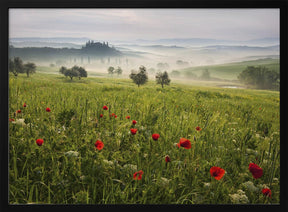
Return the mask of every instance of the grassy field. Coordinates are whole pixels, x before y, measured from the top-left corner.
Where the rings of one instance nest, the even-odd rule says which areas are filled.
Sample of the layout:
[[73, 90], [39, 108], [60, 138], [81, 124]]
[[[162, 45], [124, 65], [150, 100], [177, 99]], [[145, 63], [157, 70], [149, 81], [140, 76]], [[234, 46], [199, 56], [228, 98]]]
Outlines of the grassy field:
[[[71, 81], [60, 75], [37, 73], [28, 78], [24, 75], [16, 77], [10, 75], [9, 84], [9, 203], [14, 204], [22, 203], [83, 204], [244, 204], [262, 204], [279, 203], [280, 184], [280, 129], [279, 92], [198, 86], [194, 84], [173, 83], [163, 89], [152, 80], [139, 88], [128, 79], [90, 78]], [[250, 163], [255, 163], [263, 169], [263, 176], [255, 180], [248, 168]], [[210, 170], [214, 165], [225, 170], [224, 176], [218, 181], [211, 175]], [[191, 148], [177, 145], [182, 137], [191, 141]], [[273, 194], [269, 197], [262, 194], [262, 188], [270, 188]], [[103, 141], [104, 148], [100, 150], [94, 146], [97, 140]], [[158, 140], [152, 140], [152, 133], [161, 135]], [[36, 139], [43, 139], [43, 145], [36, 145]], [[136, 135], [131, 134], [131, 128], [137, 129]], [[102, 106], [107, 106], [109, 110], [104, 110]], [[132, 120], [138, 121], [134, 126]], [[169, 156], [171, 162], [166, 162]], [[48, 107], [51, 111], [47, 112]]]
[[200, 76], [201, 76], [203, 70], [208, 69], [208, 70], [213, 78], [217, 78], [229, 80], [237, 80], [237, 76], [248, 66], [257, 66], [262, 65], [268, 68], [268, 69], [275, 70], [280, 72], [280, 68], [279, 59], [275, 59], [265, 58], [267, 59], [262, 59], [247, 61], [231, 63], [224, 64], [218, 65], [200, 66], [196, 67], [192, 67], [180, 70], [182, 73], [189, 72], [187, 73], [192, 73], [199, 77]]

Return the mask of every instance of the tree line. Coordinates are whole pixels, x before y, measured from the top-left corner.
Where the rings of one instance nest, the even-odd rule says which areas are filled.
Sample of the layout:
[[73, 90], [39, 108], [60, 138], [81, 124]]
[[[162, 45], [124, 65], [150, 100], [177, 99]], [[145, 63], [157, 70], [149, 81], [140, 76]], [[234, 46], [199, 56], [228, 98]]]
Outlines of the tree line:
[[87, 77], [88, 75], [86, 70], [82, 67], [81, 67], [74, 65], [73, 67], [68, 69], [67, 67], [63, 66], [59, 69], [59, 72], [65, 76], [66, 77], [70, 77], [71, 81], [74, 77], [78, 77], [80, 81], [81, 77]]
[[28, 78], [29, 77], [31, 73], [32, 74], [36, 72], [36, 65], [33, 63], [29, 62], [24, 64], [21, 58], [17, 57], [12, 58], [14, 59], [9, 58], [8, 65], [8, 71], [14, 74], [15, 77], [17, 77], [19, 73], [26, 73]]
[[274, 70], [271, 70], [264, 66], [247, 66], [247, 68], [240, 73], [238, 77], [238, 80], [243, 83], [249, 86], [260, 89], [279, 90], [280, 84], [280, 73]]
[[75, 58], [79, 59], [82, 57], [88, 58], [90, 56], [91, 58], [94, 57], [98, 59], [105, 57], [119, 57], [123, 56], [123, 53], [113, 47], [109, 47], [107, 43], [92, 42], [88, 43], [80, 49], [72, 48], [63, 48], [41, 47], [26, 47], [20, 48], [9, 45], [9, 58], [15, 57], [19, 57], [25, 60], [32, 60], [30, 59], [45, 61], [45, 62], [58, 60], [60, 58], [69, 62], [70, 58]]

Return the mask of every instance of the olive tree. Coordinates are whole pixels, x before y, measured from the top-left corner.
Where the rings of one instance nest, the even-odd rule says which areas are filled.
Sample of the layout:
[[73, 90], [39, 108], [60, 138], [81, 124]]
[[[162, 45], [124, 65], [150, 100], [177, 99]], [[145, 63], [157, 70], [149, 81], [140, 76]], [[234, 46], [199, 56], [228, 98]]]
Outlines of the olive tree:
[[162, 72], [158, 72], [155, 77], [156, 78], [156, 82], [157, 84], [161, 84], [162, 88], [164, 88], [164, 85], [169, 85], [171, 80], [170, 80], [167, 72], [165, 70], [162, 74]]
[[144, 66], [140, 66], [138, 71], [137, 72], [133, 70], [132, 69], [130, 76], [129, 74], [130, 79], [132, 79], [134, 83], [138, 85], [139, 88], [141, 84], [142, 85], [145, 84], [148, 80], [148, 75], [145, 67]]
[[28, 75], [35, 73], [36, 71], [36, 65], [33, 63], [29, 62], [25, 64], [24, 65], [24, 71], [27, 75], [28, 78], [30, 76]]

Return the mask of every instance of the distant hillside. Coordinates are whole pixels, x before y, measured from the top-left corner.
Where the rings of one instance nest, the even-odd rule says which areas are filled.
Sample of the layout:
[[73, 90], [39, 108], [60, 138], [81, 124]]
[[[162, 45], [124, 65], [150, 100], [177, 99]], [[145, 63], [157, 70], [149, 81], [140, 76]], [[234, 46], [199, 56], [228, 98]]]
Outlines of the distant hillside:
[[43, 47], [60, 48], [75, 48], [79, 49], [84, 45], [79, 44], [69, 43], [65, 43], [51, 42], [33, 41], [19, 41], [15, 42], [10, 42], [10, 45], [13, 46], [17, 48], [34, 47]]
[[23, 60], [36, 61], [53, 61], [61, 59], [62, 60], [70, 60], [76, 58], [86, 57], [97, 58], [121, 56], [123, 54], [121, 51], [117, 50], [113, 47], [109, 47], [108, 42], [104, 43], [88, 41], [85, 46], [79, 49], [71, 48], [63, 48], [41, 47], [34, 47], [16, 48], [12, 46], [9, 47], [9, 58], [15, 57], [19, 57]]
[[91, 39], [84, 37], [48, 37], [44, 38], [38, 37], [20, 37], [18, 38], [9, 38], [9, 41], [12, 42], [37, 42], [54, 43], [68, 43], [81, 44], [85, 43]]
[[214, 39], [200, 38], [174, 38], [166, 39], [152, 40], [148, 40], [138, 39], [137, 42], [139, 44], [151, 44], [180, 45], [200, 46], [215, 45], [249, 45], [264, 46], [279, 45], [280, 41], [278, 37], [274, 37], [276, 38], [266, 38], [250, 40], [243, 41], [223, 40]]
[[259, 66], [261, 65], [266, 67], [272, 70], [275, 70], [280, 72], [280, 68], [279, 59], [265, 58], [266, 59], [262, 59], [247, 61], [239, 62], [223, 64], [219, 65], [213, 65], [203, 66], [191, 67], [179, 70], [178, 71], [183, 74], [186, 75], [193, 74], [199, 77], [202, 73], [202, 71], [207, 69], [209, 71], [212, 78], [218, 78], [228, 80], [237, 80], [237, 76], [248, 66]]
[[211, 46], [207, 46], [203, 47], [203, 51], [207, 51], [207, 50], [211, 51], [213, 50], [218, 52], [221, 51], [263, 51], [267, 50], [276, 51], [280, 51], [280, 46], [278, 45], [264, 47], [254, 46], [236, 46], [218, 45], [215, 45]]

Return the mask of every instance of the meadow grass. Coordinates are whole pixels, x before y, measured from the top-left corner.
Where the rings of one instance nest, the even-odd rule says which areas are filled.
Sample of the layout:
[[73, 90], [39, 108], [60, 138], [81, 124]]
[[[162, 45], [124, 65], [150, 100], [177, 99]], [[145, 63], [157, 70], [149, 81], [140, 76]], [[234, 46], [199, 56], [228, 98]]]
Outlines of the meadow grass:
[[[280, 187], [280, 127], [279, 92], [271, 91], [217, 88], [172, 83], [163, 89], [152, 80], [139, 88], [129, 79], [90, 78], [72, 81], [60, 75], [38, 73], [28, 78], [23, 75], [16, 77], [9, 75], [9, 118], [14, 119], [9, 121], [9, 203], [14, 204], [22, 203], [83, 204], [219, 204], [242, 203], [262, 204], [279, 203]], [[247, 168], [251, 162], [258, 164], [263, 170], [263, 176], [255, 180]], [[214, 166], [218, 166], [226, 170], [222, 179], [218, 181], [211, 177], [209, 170]], [[176, 146], [181, 138], [188, 138], [192, 145], [191, 150]], [[271, 198], [265, 196], [260, 192], [265, 186], [272, 190]], [[133, 180], [133, 174], [141, 169], [144, 173], [141, 180]], [[101, 140], [105, 145], [101, 151], [94, 147], [96, 140]], [[157, 132], [161, 137], [155, 142], [150, 136]], [[45, 140], [42, 146], [35, 144], [38, 138]], [[131, 128], [137, 128], [136, 136], [130, 133]], [[164, 161], [167, 154], [171, 158], [171, 162]], [[113, 113], [117, 114], [117, 118], [109, 116]], [[105, 104], [109, 110], [102, 110]], [[48, 106], [52, 112], [45, 112]], [[133, 125], [131, 120], [136, 120], [137, 124]], [[195, 130], [198, 125], [202, 131]], [[21, 113], [14, 113], [20, 109]], [[27, 106], [23, 107], [24, 102]], [[130, 119], [125, 118], [129, 115]]]

